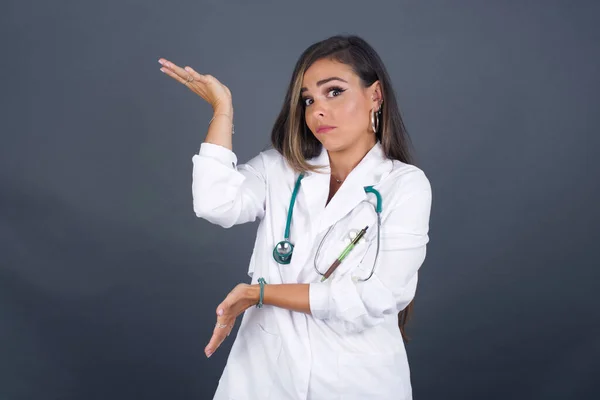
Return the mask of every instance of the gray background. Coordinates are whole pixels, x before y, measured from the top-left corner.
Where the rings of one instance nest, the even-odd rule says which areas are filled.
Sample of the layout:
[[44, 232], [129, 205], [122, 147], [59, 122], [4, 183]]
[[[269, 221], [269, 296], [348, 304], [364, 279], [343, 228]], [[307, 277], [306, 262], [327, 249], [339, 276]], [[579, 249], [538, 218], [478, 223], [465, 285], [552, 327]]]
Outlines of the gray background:
[[213, 394], [231, 345], [231, 339], [208, 361], [202, 353], [213, 328], [215, 307], [236, 283], [243, 281], [257, 226], [251, 223], [226, 230], [194, 217], [191, 199], [191, 159], [204, 138], [211, 111], [207, 103], [159, 71], [159, 56], [216, 76], [232, 89], [236, 114], [234, 148], [242, 162], [265, 148], [297, 56], [311, 43], [337, 33], [359, 33], [377, 49], [389, 69], [420, 165], [431, 180], [434, 195], [428, 256], [422, 270], [408, 347], [415, 399], [590, 399], [599, 396], [600, 319], [596, 294], [600, 277], [597, 253], [600, 190], [597, 151], [599, 147], [599, 1], [372, 1], [169, 1], [10, 1], [1, 2], [2, 57], [0, 176], [0, 399], [208, 399]]

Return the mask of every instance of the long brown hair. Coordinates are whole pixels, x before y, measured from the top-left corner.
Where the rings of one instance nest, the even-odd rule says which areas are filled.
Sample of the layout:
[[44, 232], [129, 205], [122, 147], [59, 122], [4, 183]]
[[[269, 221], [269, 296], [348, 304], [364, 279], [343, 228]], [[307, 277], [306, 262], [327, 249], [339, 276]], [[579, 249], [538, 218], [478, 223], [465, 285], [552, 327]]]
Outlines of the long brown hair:
[[[410, 164], [414, 163], [410, 151], [411, 143], [400, 113], [390, 79], [381, 59], [372, 47], [363, 39], [354, 35], [337, 35], [311, 45], [302, 53], [295, 66], [282, 108], [272, 130], [271, 145], [282, 154], [291, 168], [298, 172], [316, 171], [319, 166], [312, 166], [306, 160], [316, 157], [321, 151], [321, 144], [310, 131], [305, 121], [304, 104], [301, 100], [301, 90], [304, 74], [313, 63], [321, 59], [331, 59], [350, 66], [360, 79], [363, 87], [370, 87], [376, 80], [380, 82], [383, 100], [378, 130], [375, 132], [376, 138], [381, 144], [386, 157]], [[407, 307], [398, 313], [398, 323], [404, 342], [409, 340], [404, 328], [412, 312], [413, 300]]]

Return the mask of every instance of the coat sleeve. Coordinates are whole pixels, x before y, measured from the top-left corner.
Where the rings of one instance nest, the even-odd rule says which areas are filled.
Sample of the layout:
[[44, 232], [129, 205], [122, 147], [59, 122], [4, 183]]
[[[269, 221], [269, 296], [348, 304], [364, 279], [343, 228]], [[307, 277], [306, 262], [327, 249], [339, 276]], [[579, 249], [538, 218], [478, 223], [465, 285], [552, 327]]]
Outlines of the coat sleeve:
[[376, 243], [372, 243], [361, 263], [357, 267], [349, 269], [346, 273], [323, 282], [310, 283], [309, 298], [311, 313], [315, 318], [334, 322], [348, 332], [359, 332], [382, 323], [387, 315], [393, 315], [404, 309], [414, 297], [418, 278], [418, 270], [426, 257], [426, 246], [429, 240], [428, 232], [432, 196], [429, 182], [425, 179], [425, 184], [400, 199], [381, 226], [380, 250], [374, 274], [368, 281], [360, 281], [353, 279], [354, 275], [365, 279], [370, 272], [376, 252]]
[[225, 228], [263, 218], [265, 211], [266, 181], [264, 153], [261, 153], [246, 163], [237, 165], [237, 158], [234, 152], [220, 145], [203, 142], [198, 153], [192, 157], [193, 164], [192, 183], [193, 208], [196, 216]]

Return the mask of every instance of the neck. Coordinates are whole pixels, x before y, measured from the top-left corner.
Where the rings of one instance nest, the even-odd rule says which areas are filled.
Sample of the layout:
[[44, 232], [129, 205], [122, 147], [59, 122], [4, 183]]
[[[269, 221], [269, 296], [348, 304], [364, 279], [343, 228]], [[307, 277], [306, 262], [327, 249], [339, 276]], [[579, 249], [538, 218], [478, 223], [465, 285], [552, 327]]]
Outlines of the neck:
[[354, 146], [350, 148], [335, 152], [331, 151], [328, 151], [331, 173], [334, 178], [339, 180], [344, 181], [350, 173], [360, 162], [364, 157], [373, 147], [376, 143], [376, 139], [374, 137], [373, 140], [368, 142], [358, 143]]

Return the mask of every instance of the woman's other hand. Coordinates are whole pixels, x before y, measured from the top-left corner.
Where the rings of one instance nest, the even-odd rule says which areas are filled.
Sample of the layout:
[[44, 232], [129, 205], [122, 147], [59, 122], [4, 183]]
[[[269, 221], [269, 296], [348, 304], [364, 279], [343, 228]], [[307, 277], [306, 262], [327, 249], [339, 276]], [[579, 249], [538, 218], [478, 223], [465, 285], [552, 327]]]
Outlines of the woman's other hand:
[[231, 333], [237, 317], [250, 307], [258, 303], [259, 299], [258, 285], [253, 286], [246, 284], [238, 284], [227, 296], [223, 302], [218, 306], [216, 311], [217, 317], [217, 322], [215, 326], [211, 340], [205, 349], [206, 356], [209, 357], [215, 352], [224, 340]]
[[214, 111], [221, 110], [231, 110], [232, 98], [230, 90], [216, 78], [210, 75], [203, 75], [198, 73], [189, 66], [182, 68], [163, 58], [159, 58], [159, 62], [162, 66], [160, 70], [180, 83], [185, 85], [192, 91], [201, 97], [211, 105]]

